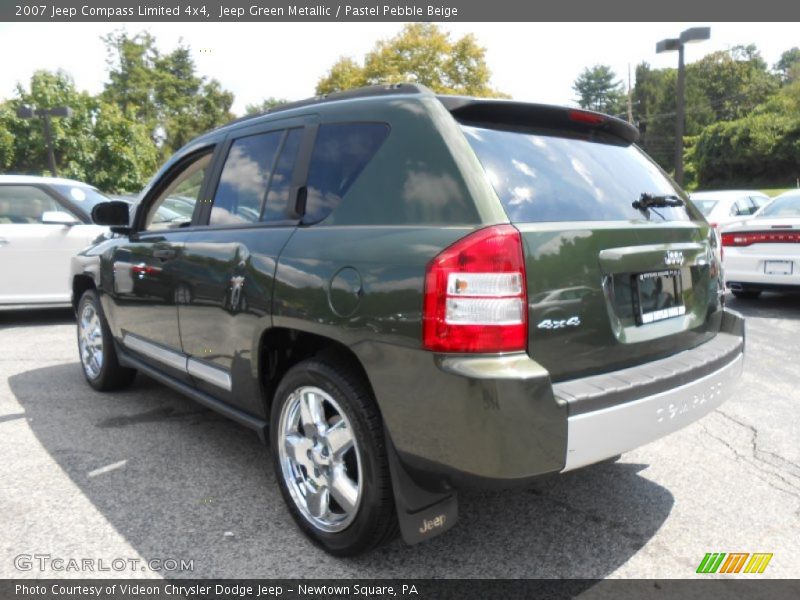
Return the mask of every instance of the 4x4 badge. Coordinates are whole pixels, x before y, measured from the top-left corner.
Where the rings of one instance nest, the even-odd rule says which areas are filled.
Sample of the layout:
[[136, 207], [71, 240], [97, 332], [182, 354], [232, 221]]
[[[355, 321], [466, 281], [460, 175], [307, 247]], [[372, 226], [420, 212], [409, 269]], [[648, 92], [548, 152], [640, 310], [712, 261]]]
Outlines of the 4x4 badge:
[[666, 265], [671, 266], [681, 266], [684, 262], [684, 256], [682, 251], [667, 251], [665, 254], [664, 261]]
[[555, 320], [547, 319], [543, 320], [537, 324], [537, 329], [559, 329], [569, 327], [578, 327], [581, 323], [579, 316], [574, 316], [567, 319], [559, 320]]

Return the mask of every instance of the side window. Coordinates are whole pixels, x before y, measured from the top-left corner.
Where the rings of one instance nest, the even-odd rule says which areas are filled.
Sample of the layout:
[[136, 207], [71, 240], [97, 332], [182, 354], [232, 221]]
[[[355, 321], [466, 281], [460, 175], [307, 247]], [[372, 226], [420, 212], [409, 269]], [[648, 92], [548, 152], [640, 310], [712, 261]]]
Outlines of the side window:
[[0, 186], [0, 224], [34, 224], [41, 223], [44, 212], [58, 211], [72, 214], [46, 193], [39, 188], [32, 186], [9, 186]]
[[291, 182], [303, 132], [303, 128], [295, 128], [288, 131], [270, 183], [265, 205], [261, 221], [279, 221], [287, 218], [289, 197]]
[[745, 216], [750, 214], [750, 208], [749, 204], [746, 199], [738, 199], [734, 204], [731, 210], [731, 216]]
[[222, 171], [211, 210], [210, 225], [231, 225], [256, 222], [260, 220], [262, 202], [266, 194], [275, 160], [284, 132], [279, 130], [268, 133], [253, 135], [235, 140], [231, 146]]
[[307, 195], [305, 221], [313, 223], [323, 220], [339, 203], [385, 140], [389, 132], [389, 126], [384, 123], [336, 123], [320, 125], [314, 148], [310, 161], [307, 183]]
[[198, 201], [205, 176], [210, 166], [213, 153], [210, 149], [201, 156], [195, 159], [178, 174], [150, 207], [145, 223], [144, 229], [148, 231], [154, 231], [177, 228], [191, 223], [195, 206]]

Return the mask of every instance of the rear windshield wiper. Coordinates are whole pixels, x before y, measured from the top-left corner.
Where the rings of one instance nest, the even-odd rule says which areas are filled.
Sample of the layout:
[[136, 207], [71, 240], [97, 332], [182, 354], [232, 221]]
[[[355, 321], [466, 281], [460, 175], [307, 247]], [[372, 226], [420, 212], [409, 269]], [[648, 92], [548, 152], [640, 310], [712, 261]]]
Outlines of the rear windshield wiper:
[[633, 202], [632, 204], [633, 208], [640, 210], [646, 210], [653, 207], [679, 207], [684, 205], [684, 201], [679, 197], [675, 195], [659, 195], [646, 193], [642, 193], [639, 200]]

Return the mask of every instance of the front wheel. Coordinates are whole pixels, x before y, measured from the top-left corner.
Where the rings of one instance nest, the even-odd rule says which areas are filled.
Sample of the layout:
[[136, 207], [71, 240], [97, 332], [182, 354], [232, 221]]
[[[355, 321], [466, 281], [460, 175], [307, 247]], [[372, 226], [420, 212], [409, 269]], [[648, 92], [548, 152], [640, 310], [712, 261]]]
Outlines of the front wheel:
[[361, 553], [385, 542], [396, 534], [397, 525], [381, 419], [368, 385], [353, 369], [315, 359], [309, 359], [298, 364], [288, 371], [277, 389], [271, 412], [270, 443], [274, 469], [284, 498], [295, 521], [310, 539], [334, 555], [347, 556]]
[[128, 386], [133, 380], [136, 374], [135, 370], [120, 366], [113, 343], [112, 336], [102, 311], [97, 293], [93, 290], [87, 290], [79, 300], [77, 315], [77, 331], [79, 354], [84, 374], [88, 383], [94, 388], [101, 391], [117, 389]]

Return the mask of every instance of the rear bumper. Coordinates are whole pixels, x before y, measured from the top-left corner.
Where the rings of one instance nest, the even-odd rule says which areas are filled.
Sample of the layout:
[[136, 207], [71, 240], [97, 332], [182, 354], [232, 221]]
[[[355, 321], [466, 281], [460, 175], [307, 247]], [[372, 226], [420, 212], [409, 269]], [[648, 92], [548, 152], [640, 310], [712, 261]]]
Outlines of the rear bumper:
[[[795, 252], [788, 252], [794, 244], [783, 244], [787, 247], [774, 248], [769, 252], [762, 251], [756, 246], [742, 248], [732, 247], [726, 247], [723, 264], [725, 280], [728, 286], [734, 288], [737, 283], [747, 288], [767, 289], [796, 288], [800, 287], [800, 259]], [[787, 266], [791, 262], [790, 273], [767, 273], [766, 265], [767, 261], [780, 262]]]
[[[688, 425], [715, 409], [726, 400], [732, 387], [743, 370], [744, 355], [743, 351], [734, 353], [733, 357], [721, 367], [702, 377], [672, 389], [635, 400], [568, 417], [568, 444], [564, 472], [601, 461], [646, 444]], [[683, 360], [691, 360], [690, 353], [684, 353]]]
[[543, 474], [569, 470], [603, 460], [662, 437], [702, 417], [723, 402], [742, 369], [744, 353], [744, 321], [737, 313], [720, 311], [720, 332], [712, 339], [696, 347], [656, 361], [610, 373], [552, 384], [548, 372], [526, 354], [498, 356], [435, 355], [427, 352], [391, 347], [372, 348], [361, 356], [367, 368], [385, 424], [401, 463], [415, 479], [433, 488], [462, 487], [508, 487], [524, 484]]
[[720, 333], [711, 340], [697, 347], [663, 359], [615, 372], [571, 381], [554, 386], [554, 395], [568, 404], [567, 448], [564, 472], [601, 461], [641, 446], [685, 427], [715, 409], [725, 401], [743, 369], [745, 345], [744, 320], [738, 313], [727, 310], [722, 315]]

